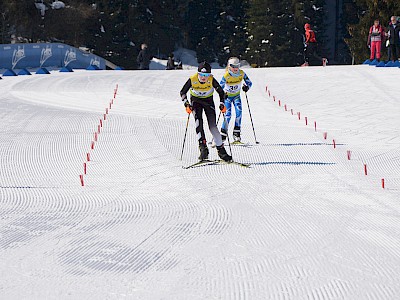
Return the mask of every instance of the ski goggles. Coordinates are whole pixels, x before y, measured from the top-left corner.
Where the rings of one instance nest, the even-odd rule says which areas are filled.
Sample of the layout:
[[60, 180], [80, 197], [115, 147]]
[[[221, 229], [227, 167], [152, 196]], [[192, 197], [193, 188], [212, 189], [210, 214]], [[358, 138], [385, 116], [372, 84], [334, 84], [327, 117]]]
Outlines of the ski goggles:
[[212, 74], [210, 73], [208, 73], [198, 72], [198, 75], [204, 77], [208, 77]]
[[236, 64], [230, 64], [229, 66], [233, 68], [239, 68], [240, 67], [240, 63]]

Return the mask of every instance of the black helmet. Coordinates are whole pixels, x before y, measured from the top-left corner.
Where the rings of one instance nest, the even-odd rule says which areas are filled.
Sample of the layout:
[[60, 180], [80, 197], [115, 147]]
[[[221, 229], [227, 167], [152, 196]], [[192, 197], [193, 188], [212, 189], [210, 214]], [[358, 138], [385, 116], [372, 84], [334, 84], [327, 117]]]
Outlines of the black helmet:
[[198, 67], [198, 72], [205, 73], [211, 73], [211, 68], [210, 64], [204, 61], [205, 62], [200, 63]]

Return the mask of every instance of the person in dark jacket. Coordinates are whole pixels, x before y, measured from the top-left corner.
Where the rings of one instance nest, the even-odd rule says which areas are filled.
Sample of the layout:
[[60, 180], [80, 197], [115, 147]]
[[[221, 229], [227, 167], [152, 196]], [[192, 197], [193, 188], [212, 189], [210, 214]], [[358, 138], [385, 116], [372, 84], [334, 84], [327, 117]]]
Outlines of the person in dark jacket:
[[176, 67], [174, 58], [174, 54], [172, 53], [171, 53], [168, 58], [166, 69], [167, 70], [174, 70]]
[[138, 55], [137, 57], [137, 61], [140, 70], [149, 70], [150, 61], [151, 61], [153, 57], [149, 52], [147, 44], [142, 44], [141, 46], [141, 50]]
[[388, 27], [387, 33], [391, 55], [391, 57], [392, 61], [396, 61], [399, 58], [400, 54], [400, 24], [397, 20], [397, 16], [391, 16], [391, 21]]
[[[196, 132], [199, 144], [200, 155], [198, 160], [207, 160], [209, 155], [203, 124], [203, 112], [205, 113], [208, 122], [208, 126], [216, 144], [218, 154], [221, 159], [225, 161], [232, 161], [232, 156], [228, 155], [224, 147], [221, 135], [216, 124], [216, 116], [215, 105], [213, 99], [213, 94], [215, 90], [218, 93], [220, 100], [219, 108], [221, 112], [225, 114], [226, 110], [224, 103], [225, 97], [225, 93], [221, 86], [211, 73], [211, 66], [207, 62], [203, 62], [198, 67], [198, 72], [191, 76], [186, 82], [180, 91], [180, 95], [188, 114], [193, 113], [196, 123]], [[190, 92], [190, 103], [187, 97], [187, 93]]]

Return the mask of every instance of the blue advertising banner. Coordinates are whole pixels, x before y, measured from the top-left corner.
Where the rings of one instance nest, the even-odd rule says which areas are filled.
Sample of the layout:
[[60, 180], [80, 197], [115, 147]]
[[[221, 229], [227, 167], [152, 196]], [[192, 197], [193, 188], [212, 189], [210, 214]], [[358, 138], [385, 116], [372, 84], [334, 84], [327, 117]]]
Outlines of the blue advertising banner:
[[100, 69], [105, 69], [106, 67], [104, 59], [96, 55], [84, 52], [74, 47], [60, 43], [26, 43], [24, 44], [0, 44], [0, 69], [14, 69], [50, 67], [56, 68], [69, 67], [73, 69], [85, 69], [91, 65], [95, 65]]

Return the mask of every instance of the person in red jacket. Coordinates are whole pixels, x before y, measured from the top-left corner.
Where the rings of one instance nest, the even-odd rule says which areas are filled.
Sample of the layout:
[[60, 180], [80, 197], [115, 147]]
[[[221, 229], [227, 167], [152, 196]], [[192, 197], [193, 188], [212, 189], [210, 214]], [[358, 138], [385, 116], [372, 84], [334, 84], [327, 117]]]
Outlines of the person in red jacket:
[[381, 55], [381, 49], [382, 43], [384, 39], [384, 29], [380, 24], [379, 20], [374, 20], [374, 25], [370, 27], [367, 44], [370, 49], [370, 61], [376, 58], [379, 62]]
[[[305, 38], [304, 42], [305, 46], [304, 52], [305, 56], [305, 62], [303, 66], [308, 66], [312, 64], [312, 60], [314, 60], [314, 63], [318, 65], [321, 61], [324, 66], [325, 66], [327, 60], [324, 58], [320, 57], [317, 53], [317, 42], [316, 38], [315, 33], [311, 28], [310, 24], [307, 22], [304, 26], [305, 32]], [[315, 62], [316, 61], [318, 61], [318, 63]]]

